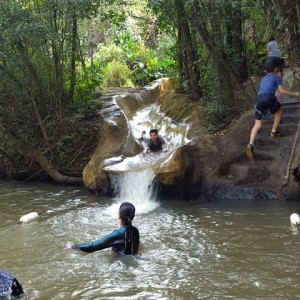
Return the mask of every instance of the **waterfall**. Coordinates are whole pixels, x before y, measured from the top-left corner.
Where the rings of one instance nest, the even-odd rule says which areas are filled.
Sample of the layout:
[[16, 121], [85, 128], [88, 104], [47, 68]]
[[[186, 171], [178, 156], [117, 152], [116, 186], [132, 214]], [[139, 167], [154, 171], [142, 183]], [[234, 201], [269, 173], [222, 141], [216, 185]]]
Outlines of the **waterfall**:
[[115, 173], [110, 173], [110, 175], [112, 186], [115, 192], [116, 198], [119, 203], [126, 202], [130, 202], [135, 205], [137, 214], [150, 212], [160, 205], [156, 202], [156, 197], [155, 174], [150, 169], [146, 169], [138, 171], [133, 172]]

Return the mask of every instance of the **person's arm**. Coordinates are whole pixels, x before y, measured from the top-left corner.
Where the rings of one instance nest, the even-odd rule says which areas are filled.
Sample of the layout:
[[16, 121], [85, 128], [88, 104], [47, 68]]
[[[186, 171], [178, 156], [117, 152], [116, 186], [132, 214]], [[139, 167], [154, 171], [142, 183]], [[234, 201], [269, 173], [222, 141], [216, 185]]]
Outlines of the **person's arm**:
[[299, 92], [295, 92], [289, 91], [285, 89], [284, 89], [282, 85], [279, 85], [278, 87], [278, 91], [282, 94], [293, 97], [297, 97], [299, 96]]
[[82, 244], [74, 245], [70, 248], [74, 249], [79, 250], [90, 253], [108, 248], [126, 243], [124, 238], [125, 236], [123, 233], [124, 229], [120, 228], [116, 230], [96, 241]]
[[160, 138], [162, 145], [162, 149], [165, 153], [166, 152], [169, 150], [169, 146], [165, 141], [163, 138]]
[[163, 151], [167, 152], [169, 149], [169, 147], [167, 143], [166, 143], [162, 145], [163, 149]]
[[144, 154], [149, 153], [147, 152], [151, 152], [150, 151], [149, 147], [146, 146], [143, 151]]
[[150, 146], [151, 140], [147, 139], [145, 143], [145, 148], [144, 146], [143, 154], [150, 152]]

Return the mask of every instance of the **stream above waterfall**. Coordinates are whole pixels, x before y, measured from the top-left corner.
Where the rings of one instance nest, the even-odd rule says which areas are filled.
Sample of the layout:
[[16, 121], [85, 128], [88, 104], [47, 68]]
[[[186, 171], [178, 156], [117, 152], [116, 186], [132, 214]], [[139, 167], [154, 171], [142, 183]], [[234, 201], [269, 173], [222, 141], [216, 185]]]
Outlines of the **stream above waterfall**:
[[136, 112], [132, 119], [126, 119], [129, 127], [129, 133], [133, 138], [142, 148], [145, 147], [146, 141], [149, 136], [150, 129], [157, 129], [159, 136], [165, 140], [169, 147], [169, 151], [167, 152], [159, 151], [145, 154], [139, 153], [135, 156], [125, 157], [119, 160], [115, 158], [107, 159], [103, 170], [109, 172], [113, 172], [117, 173], [143, 170], [148, 168], [156, 170], [162, 165], [164, 166], [164, 172], [168, 172], [168, 164], [174, 155], [174, 153], [179, 147], [187, 144], [190, 142], [187, 137], [189, 126], [188, 124], [184, 123], [177, 124], [168, 117], [163, 114], [160, 110], [160, 105], [152, 104], [145, 108]]

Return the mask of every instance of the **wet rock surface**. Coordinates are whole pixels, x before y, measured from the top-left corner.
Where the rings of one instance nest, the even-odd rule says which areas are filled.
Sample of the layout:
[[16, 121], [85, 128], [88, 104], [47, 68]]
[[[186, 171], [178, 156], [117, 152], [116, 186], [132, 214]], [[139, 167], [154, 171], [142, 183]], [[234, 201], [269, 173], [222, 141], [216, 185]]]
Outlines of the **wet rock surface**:
[[[246, 155], [246, 147], [249, 142], [250, 132], [254, 123], [254, 109], [250, 110], [243, 115], [231, 128], [224, 136], [214, 137], [208, 135], [198, 136], [194, 134], [193, 139], [195, 139], [198, 151], [194, 154], [194, 159], [198, 172], [195, 173], [194, 182], [201, 182], [201, 194], [207, 199], [222, 199], [226, 198], [253, 199], [281, 199], [283, 195], [284, 199], [295, 200], [300, 200], [300, 184], [295, 180], [294, 171], [299, 165], [300, 161], [300, 141], [299, 124], [300, 118], [299, 103], [299, 99], [285, 96], [280, 100], [284, 111], [281, 124], [278, 129], [285, 135], [278, 138], [269, 138], [274, 116], [268, 114], [264, 120], [264, 122], [255, 142], [254, 155], [254, 160], [248, 159]], [[288, 86], [288, 82], [284, 82], [287, 88], [296, 90], [294, 86]], [[195, 186], [197, 193], [199, 189], [196, 183]]]
[[[203, 116], [203, 111], [200, 105], [188, 108], [188, 120], [189, 126], [188, 137], [191, 142], [181, 147], [172, 158], [170, 168], [158, 165], [154, 168], [156, 172], [161, 194], [186, 200], [202, 198], [206, 200], [225, 199], [231, 198], [236, 199], [254, 200], [265, 199], [272, 200], [279, 199], [280, 194], [287, 199], [300, 200], [300, 186], [292, 172], [300, 165], [300, 139], [298, 127], [300, 116], [298, 99], [284, 96], [281, 100], [284, 111], [279, 130], [284, 132], [285, 136], [275, 139], [269, 137], [273, 121], [273, 116], [267, 115], [255, 142], [254, 157], [253, 161], [246, 157], [246, 147], [249, 141], [250, 132], [254, 122], [254, 112], [252, 108], [236, 120], [226, 133], [217, 136], [209, 133]], [[173, 95], [169, 92], [163, 97], [159, 97], [171, 88], [165, 82], [166, 86], [157, 86], [152, 92], [147, 88], [142, 91], [143, 95], [136, 90], [129, 89], [124, 95], [124, 90], [114, 90], [100, 99], [106, 103], [101, 113], [103, 122], [100, 128], [100, 138], [98, 146], [93, 156], [83, 172], [85, 184], [89, 189], [106, 193], [110, 192], [110, 181], [109, 176], [104, 167], [106, 160], [115, 157], [131, 157], [140, 153], [142, 149], [138, 141], [132, 137], [124, 111], [130, 119], [137, 110], [157, 101], [157, 105], [161, 105], [167, 115], [171, 115], [179, 123], [183, 110], [178, 106], [181, 101], [186, 101], [185, 96]], [[290, 76], [284, 83], [288, 89], [296, 90], [295, 83]], [[254, 104], [256, 94], [252, 94], [253, 104]]]
[[266, 121], [258, 135], [255, 145], [253, 160], [248, 159], [246, 155], [246, 147], [249, 141], [250, 131], [253, 125], [253, 111], [246, 114], [233, 130], [225, 136], [215, 140], [218, 150], [214, 154], [210, 160], [203, 160], [203, 164], [207, 165], [207, 174], [203, 174], [202, 184], [204, 188], [204, 192], [211, 197], [219, 198], [266, 199], [278, 199], [279, 190], [286, 181], [288, 175], [288, 185], [283, 189], [284, 195], [290, 199], [299, 200], [297, 191], [299, 188], [293, 176], [289, 176], [299, 161], [299, 151], [293, 151], [294, 143], [299, 143], [299, 137], [296, 136], [299, 119], [299, 102], [289, 103], [288, 109], [283, 103], [284, 110], [283, 121], [280, 127], [280, 131], [285, 132], [285, 136], [275, 139], [269, 137], [273, 116], [267, 116]]

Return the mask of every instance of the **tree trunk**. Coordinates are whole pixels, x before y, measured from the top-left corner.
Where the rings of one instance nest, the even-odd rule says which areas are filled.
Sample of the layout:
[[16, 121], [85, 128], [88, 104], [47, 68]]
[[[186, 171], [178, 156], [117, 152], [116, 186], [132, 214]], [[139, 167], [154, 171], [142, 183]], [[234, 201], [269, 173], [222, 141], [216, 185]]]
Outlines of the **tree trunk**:
[[198, 61], [196, 53], [193, 46], [191, 37], [190, 30], [185, 13], [183, 4], [181, 0], [175, 0], [175, 4], [177, 9], [178, 27], [178, 30], [181, 34], [182, 41], [184, 45], [187, 59], [187, 64], [186, 69], [187, 67], [188, 80], [190, 87], [191, 98], [194, 100], [199, 100], [203, 95], [201, 90], [199, 86], [200, 74], [199, 68], [197, 67]]
[[31, 98], [38, 103], [38, 108], [41, 110], [42, 114], [46, 114], [46, 106], [44, 101], [43, 90], [42, 85], [35, 67], [32, 62], [29, 56], [28, 51], [28, 46], [26, 45], [26, 41], [18, 40], [17, 45], [18, 49], [23, 61], [25, 67], [28, 71], [30, 79], [31, 93]]
[[27, 48], [25, 43], [24, 43], [20, 40], [17, 44], [21, 55], [23, 59], [23, 62], [29, 73], [31, 84], [30, 98], [32, 102], [35, 112], [38, 123], [41, 130], [46, 143], [50, 150], [50, 148], [49, 141], [47, 133], [44, 127], [42, 117], [40, 111], [41, 110], [43, 115], [44, 114], [46, 113], [46, 108], [43, 97], [43, 91], [41, 83], [36, 70], [29, 57]]
[[234, 62], [235, 68], [235, 72], [239, 83], [246, 82], [249, 78], [247, 62], [245, 54], [245, 50], [242, 35], [243, 37], [242, 26], [242, 19], [241, 4], [241, 0], [236, 0], [235, 5], [230, 5], [231, 3], [229, 1], [227, 8], [227, 14], [228, 18], [226, 26], [227, 28], [227, 34], [226, 39], [228, 48], [231, 49], [233, 58], [236, 61]]
[[9, 159], [10, 163], [14, 164], [13, 158], [17, 153], [39, 164], [42, 169], [44, 169], [53, 180], [62, 184], [79, 185], [83, 185], [83, 179], [80, 177], [72, 177], [63, 175], [55, 169], [43, 154], [38, 150], [34, 148], [30, 145], [24, 142], [19, 140], [8, 132], [0, 123], [0, 153], [8, 159]]
[[182, 36], [181, 32], [178, 27], [177, 47], [178, 61], [179, 85], [179, 89], [177, 91], [177, 92], [182, 93], [184, 93], [184, 82], [186, 79], [186, 77], [184, 69], [184, 60], [183, 55], [184, 57], [183, 51], [184, 53], [183, 47]]
[[200, 7], [198, 1], [193, 1], [193, 5], [192, 10], [193, 16], [192, 16], [194, 20], [198, 20], [195, 23], [196, 30], [199, 36], [215, 64], [218, 78], [218, 80], [224, 89], [224, 94], [228, 100], [226, 101], [231, 101], [235, 99], [234, 92], [237, 88], [237, 82], [236, 78], [229, 68], [229, 61], [228, 57], [226, 53], [214, 40], [210, 35], [205, 23], [204, 22], [200, 13]]
[[[57, 45], [55, 40], [54, 37], [51, 41], [52, 54], [55, 71], [55, 90], [54, 94], [56, 103], [56, 112], [58, 116], [58, 118], [61, 122], [63, 106], [61, 102], [65, 99], [64, 80], [63, 82], [62, 66], [60, 58], [61, 56], [57, 48]], [[59, 31], [57, 23], [57, 6], [56, 2], [54, 3], [53, 3], [51, 19], [51, 24], [53, 32], [58, 35]]]
[[270, 0], [263, 0], [263, 7], [268, 19], [268, 22], [273, 32], [280, 47], [288, 56], [288, 62], [291, 66], [293, 70], [299, 87], [300, 87], [300, 20], [300, 0], [295, 1], [279, 0], [274, 1]]
[[72, 42], [71, 55], [71, 75], [70, 82], [69, 97], [70, 101], [72, 101], [74, 96], [76, 80], [76, 59], [77, 39], [77, 18], [75, 14], [72, 17], [72, 39], [71, 44]]

